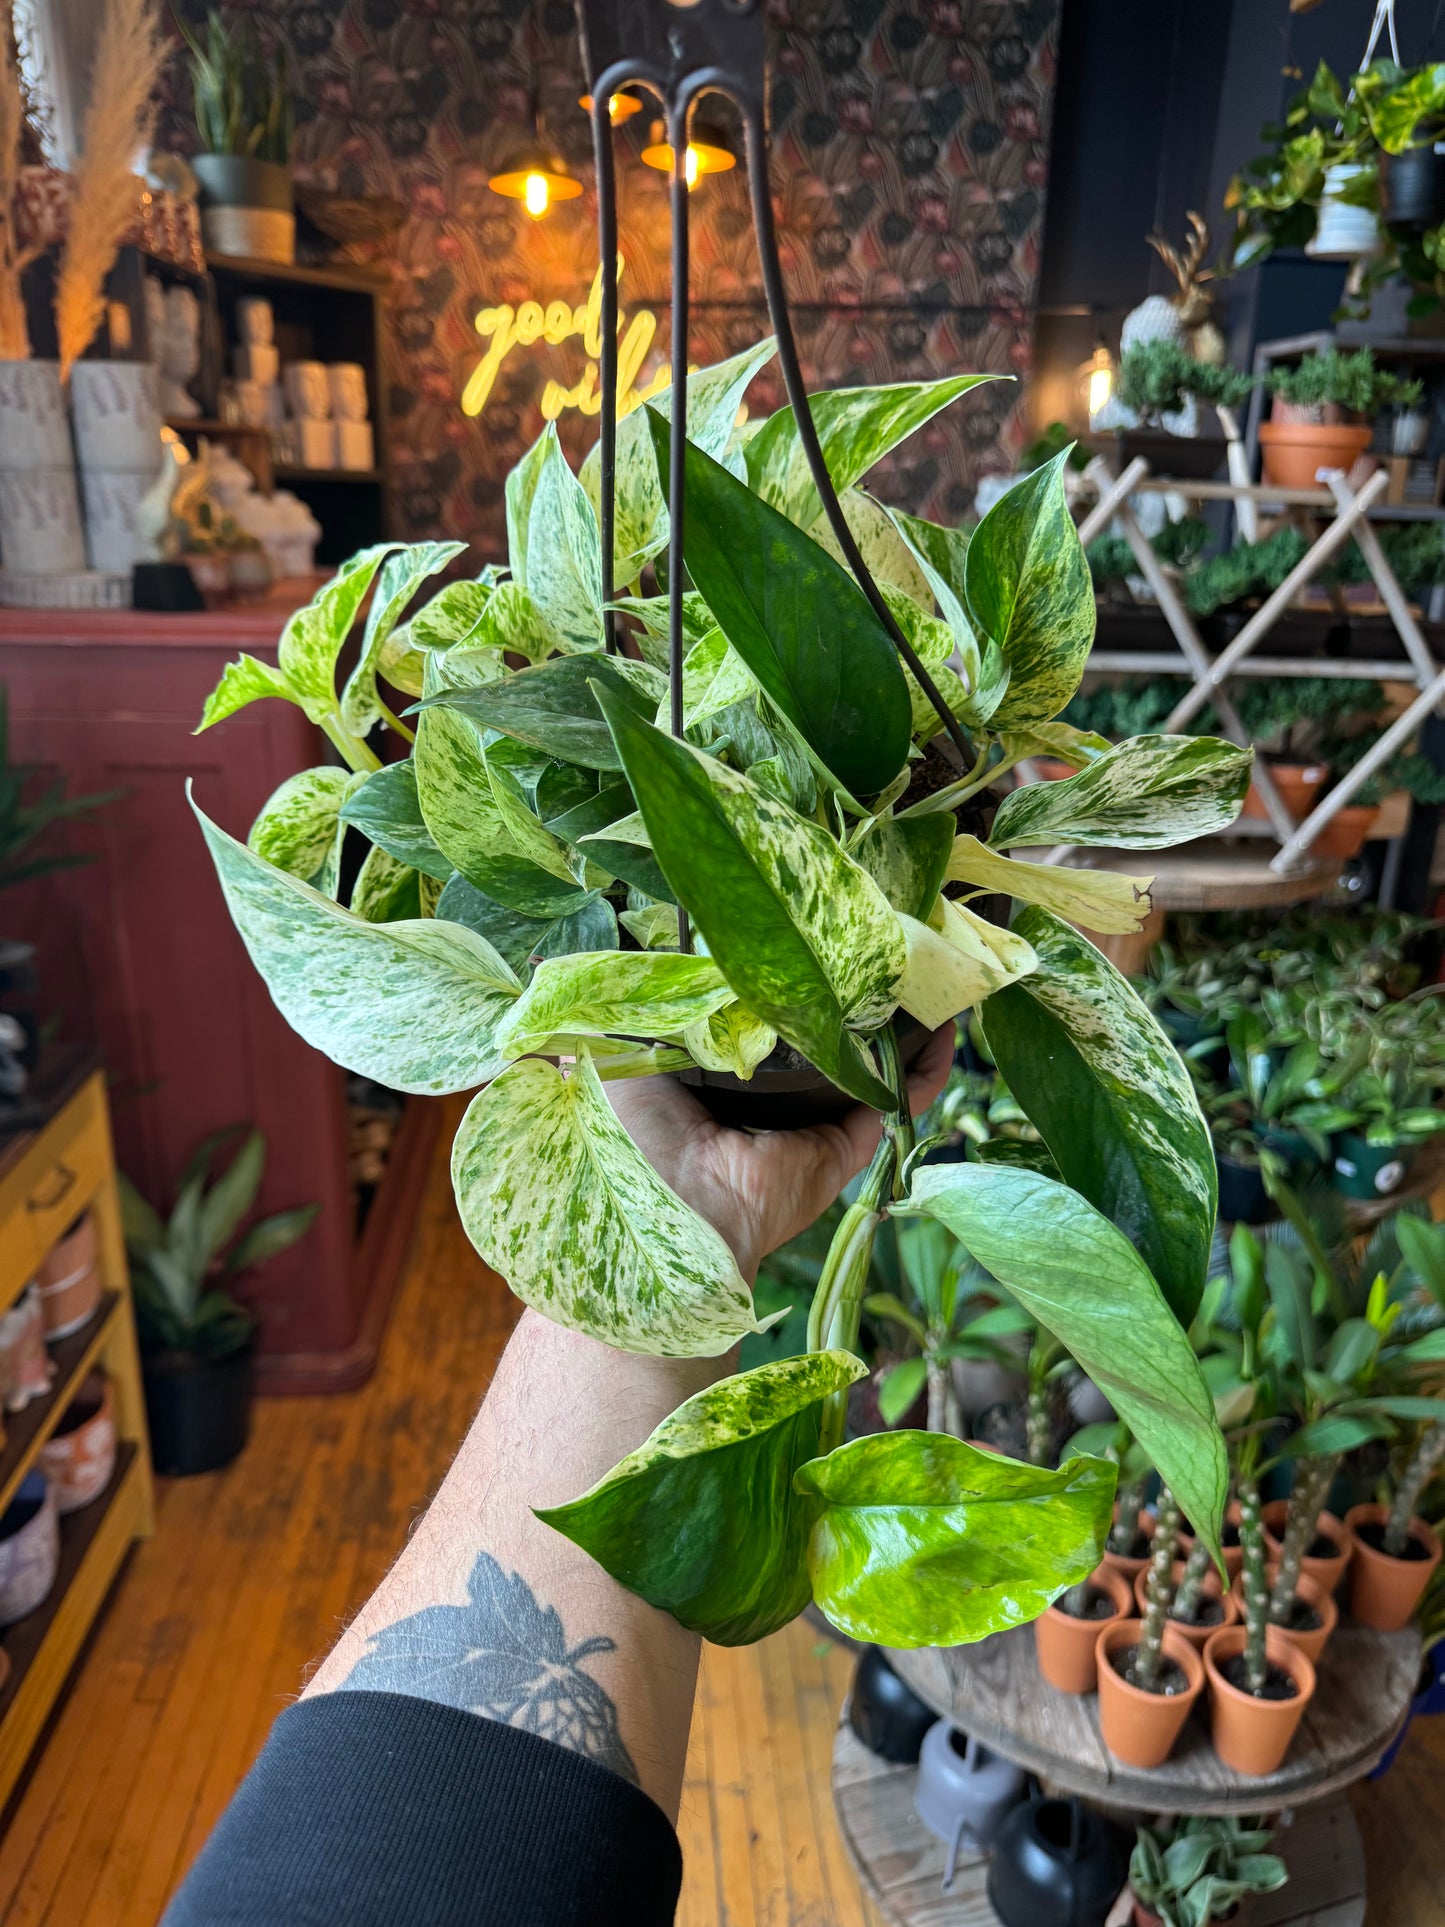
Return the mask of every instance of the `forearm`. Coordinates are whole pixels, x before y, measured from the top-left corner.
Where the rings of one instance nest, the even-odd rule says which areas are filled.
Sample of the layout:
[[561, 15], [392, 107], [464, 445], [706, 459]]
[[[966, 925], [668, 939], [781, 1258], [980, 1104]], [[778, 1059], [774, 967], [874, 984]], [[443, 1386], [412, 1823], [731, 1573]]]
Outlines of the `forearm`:
[[578, 1547], [533, 1517], [532, 1508], [574, 1499], [640, 1443], [677, 1404], [732, 1368], [729, 1360], [665, 1361], [622, 1354], [528, 1312], [524, 1313], [451, 1470], [398, 1560], [310, 1682], [307, 1695], [349, 1688], [413, 1693], [541, 1733], [634, 1778], [671, 1818], [677, 1813], [699, 1653], [699, 1638], [618, 1585]]

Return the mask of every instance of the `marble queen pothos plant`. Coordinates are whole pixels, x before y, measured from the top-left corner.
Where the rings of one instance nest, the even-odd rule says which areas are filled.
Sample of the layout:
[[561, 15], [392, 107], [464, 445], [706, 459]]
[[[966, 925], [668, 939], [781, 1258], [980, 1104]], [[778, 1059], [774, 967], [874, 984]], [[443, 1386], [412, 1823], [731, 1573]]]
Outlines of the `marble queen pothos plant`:
[[[908, 1431], [842, 1442], [873, 1233], [887, 1211], [936, 1218], [1102, 1386], [1207, 1541], [1216, 1545], [1227, 1463], [1209, 1395], [1185, 1335], [1205, 1278], [1217, 1183], [1207, 1130], [1176, 1052], [1127, 983], [1077, 929], [1130, 931], [1148, 911], [1147, 878], [1046, 866], [1010, 854], [1062, 843], [1150, 850], [1221, 829], [1238, 813], [1249, 753], [1211, 739], [1146, 736], [1114, 746], [1055, 721], [1077, 688], [1094, 633], [1092, 588], [1055, 461], [1018, 482], [969, 536], [884, 507], [857, 485], [878, 459], [984, 376], [821, 394], [811, 404], [831, 474], [891, 610], [962, 724], [963, 760], [828, 535], [790, 409], [739, 432], [739, 401], [771, 342], [688, 380], [684, 553], [669, 554], [665, 495], [671, 395], [619, 423], [615, 570], [632, 646], [607, 654], [593, 457], [574, 475], [550, 428], [507, 480], [509, 569], [447, 584], [402, 619], [462, 544], [383, 545], [356, 556], [283, 629], [276, 668], [245, 657], [230, 665], [204, 711], [207, 728], [261, 696], [299, 703], [342, 758], [284, 782], [241, 843], [200, 817], [233, 917], [280, 1010], [304, 1037], [348, 1068], [412, 1093], [475, 1091], [452, 1152], [458, 1209], [477, 1251], [540, 1313], [615, 1346], [652, 1354], [721, 1356], [757, 1326], [747, 1286], [722, 1238], [659, 1179], [614, 1118], [607, 1080], [695, 1066], [767, 1087], [769, 1062], [809, 1063], [883, 1119], [878, 1151], [834, 1240], [812, 1307], [808, 1351], [731, 1377], [688, 1401], [590, 1491], [543, 1515], [632, 1590], [719, 1642], [746, 1643], [787, 1622], [810, 1597], [847, 1633], [900, 1645], [965, 1641], [1030, 1618], [1098, 1562], [1116, 1468], [1085, 1456], [1056, 1471], [991, 1456], [955, 1438]], [[936, 1026], [969, 1007], [1040, 1140], [1020, 1163], [921, 1166], [904, 1095], [900, 1022]], [[642, 590], [685, 567], [683, 687], [668, 686], [665, 599]], [[1013, 787], [1015, 764], [1044, 750], [1077, 769], [1068, 780]], [[337, 901], [342, 838], [349, 826], [370, 843], [345, 908]], [[338, 653], [370, 591], [358, 664], [337, 691]], [[382, 722], [408, 740], [410, 755], [383, 767], [365, 739]], [[416, 734], [386, 703], [380, 684], [415, 696]], [[1010, 897], [1023, 907], [1009, 928], [976, 907]]]

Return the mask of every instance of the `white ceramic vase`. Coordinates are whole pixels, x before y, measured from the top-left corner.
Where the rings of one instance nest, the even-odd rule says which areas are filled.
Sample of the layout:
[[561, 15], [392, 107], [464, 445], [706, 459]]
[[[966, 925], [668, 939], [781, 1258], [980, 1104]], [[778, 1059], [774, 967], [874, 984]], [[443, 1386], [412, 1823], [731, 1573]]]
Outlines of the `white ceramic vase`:
[[137, 531], [136, 512], [161, 467], [161, 424], [159, 374], [152, 363], [92, 360], [77, 362], [71, 374], [71, 401], [85, 512], [86, 542], [92, 568], [126, 574], [142, 556], [144, 541]]
[[1315, 235], [1305, 244], [1305, 254], [1318, 259], [1353, 259], [1375, 253], [1380, 245], [1380, 230], [1377, 215], [1373, 209], [1352, 205], [1339, 197], [1366, 171], [1358, 164], [1340, 163], [1326, 170]]
[[12, 575], [55, 576], [84, 572], [86, 559], [69, 422], [56, 362], [31, 360], [0, 360], [0, 563]]

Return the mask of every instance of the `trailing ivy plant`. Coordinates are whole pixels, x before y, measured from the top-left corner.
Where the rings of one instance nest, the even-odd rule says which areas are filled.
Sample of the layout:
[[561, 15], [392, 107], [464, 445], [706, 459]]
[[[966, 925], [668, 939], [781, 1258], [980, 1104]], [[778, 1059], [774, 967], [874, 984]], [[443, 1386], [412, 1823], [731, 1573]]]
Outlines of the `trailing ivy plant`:
[[[836, 1229], [810, 1308], [806, 1350], [730, 1376], [686, 1403], [590, 1491], [543, 1515], [628, 1587], [719, 1642], [757, 1639], [814, 1600], [846, 1632], [901, 1646], [972, 1639], [1030, 1617], [1096, 1565], [1114, 1497], [1115, 1467], [1085, 1456], [1058, 1470], [1012, 1463], [946, 1435], [902, 1430], [842, 1443], [873, 1238], [887, 1213], [936, 1220], [1099, 1385], [1215, 1547], [1228, 1470], [1212, 1403], [1185, 1333], [1203, 1286], [1217, 1197], [1210, 1141], [1185, 1069], [1143, 1002], [1080, 930], [1128, 932], [1149, 912], [1148, 878], [1039, 865], [1019, 855], [1057, 843], [1148, 851], [1211, 833], [1233, 821], [1249, 781], [1249, 753], [1219, 740], [1148, 735], [1113, 746], [1060, 723], [1093, 642], [1094, 600], [1056, 457], [1012, 488], [969, 535], [884, 507], [857, 486], [873, 464], [982, 377], [817, 395], [811, 408], [831, 474], [889, 607], [954, 715], [962, 759], [857, 582], [835, 557], [790, 409], [736, 436], [738, 402], [771, 344], [688, 379], [685, 540], [672, 551], [666, 506], [672, 396], [618, 424], [615, 573], [629, 644], [608, 654], [593, 457], [574, 475], [551, 427], [507, 480], [509, 566], [412, 602], [459, 545], [380, 546], [353, 558], [282, 631], [276, 666], [245, 658], [228, 667], [202, 718], [208, 728], [259, 696], [298, 702], [345, 762], [292, 776], [241, 841], [200, 818], [230, 909], [277, 1005], [301, 1035], [352, 1070], [413, 1093], [473, 1091], [451, 1163], [459, 1211], [477, 1251], [541, 1314], [612, 1345], [654, 1355], [721, 1356], [760, 1324], [731, 1250], [643, 1159], [608, 1104], [608, 1080], [697, 1066], [761, 1083], [775, 1051], [799, 1055], [882, 1120], [877, 1153]], [[972, 1006], [1010, 1090], [1038, 1133], [1029, 1163], [918, 1164], [897, 1020], [937, 1026]], [[681, 688], [669, 685], [665, 599], [648, 589], [685, 571]], [[338, 901], [339, 842], [349, 827], [370, 842], [347, 908]], [[1015, 765], [1041, 752], [1071, 763], [1072, 778], [1013, 788]], [[379, 722], [400, 731], [411, 753], [382, 768], [365, 738]], [[369, 591], [357, 665], [338, 691], [335, 663]], [[381, 684], [416, 697], [414, 728], [388, 708]], [[981, 913], [1002, 895], [1023, 906], [1009, 928]]]

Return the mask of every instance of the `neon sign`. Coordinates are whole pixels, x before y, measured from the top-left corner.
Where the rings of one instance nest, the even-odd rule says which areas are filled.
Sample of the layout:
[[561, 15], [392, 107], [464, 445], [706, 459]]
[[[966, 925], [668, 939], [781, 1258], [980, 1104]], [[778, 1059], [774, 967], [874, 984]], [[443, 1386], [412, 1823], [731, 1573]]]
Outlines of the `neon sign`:
[[[579, 379], [571, 386], [549, 378], [540, 401], [544, 420], [555, 420], [568, 408], [589, 416], [601, 413], [599, 376], [602, 270], [599, 265], [586, 302], [576, 307], [560, 299], [545, 304], [533, 298], [517, 306], [501, 305], [480, 309], [473, 322], [477, 332], [489, 345], [469, 377], [461, 397], [461, 408], [468, 417], [482, 414], [503, 365], [514, 350], [542, 343], [552, 348], [580, 338], [587, 360]], [[639, 309], [629, 318], [619, 314], [618, 419], [669, 386], [669, 371], [665, 362], [643, 386], [634, 385], [650, 352], [657, 328], [657, 317], [651, 310]], [[624, 267], [619, 255], [617, 269], [619, 279]]]

